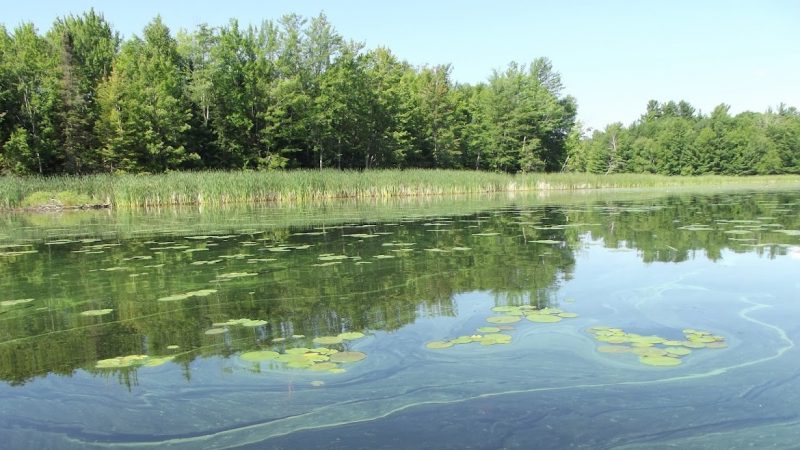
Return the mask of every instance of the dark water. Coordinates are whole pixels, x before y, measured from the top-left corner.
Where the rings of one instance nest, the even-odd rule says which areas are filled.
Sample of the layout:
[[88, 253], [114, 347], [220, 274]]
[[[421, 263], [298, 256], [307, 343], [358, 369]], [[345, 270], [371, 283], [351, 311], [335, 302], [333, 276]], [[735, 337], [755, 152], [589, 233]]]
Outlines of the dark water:
[[[542, 199], [525, 197], [394, 205], [324, 205], [319, 208], [199, 210], [6, 216], [0, 222], [0, 436], [3, 448], [297, 448], [368, 449], [433, 448], [798, 448], [800, 440], [800, 356], [796, 347], [800, 327], [800, 191], [687, 194], [655, 197], [602, 195]], [[510, 316], [501, 323], [487, 323], [487, 317]], [[599, 342], [607, 327], [619, 329]], [[427, 347], [433, 341], [446, 342], [441, 349]]]

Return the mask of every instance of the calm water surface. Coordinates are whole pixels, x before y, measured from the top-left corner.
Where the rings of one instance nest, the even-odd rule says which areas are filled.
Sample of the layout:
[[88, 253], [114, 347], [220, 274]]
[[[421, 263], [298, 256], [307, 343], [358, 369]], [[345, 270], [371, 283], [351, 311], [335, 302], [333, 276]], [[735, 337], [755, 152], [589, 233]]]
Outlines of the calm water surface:
[[662, 196], [617, 195], [448, 201], [393, 205], [326, 205], [321, 207], [78, 213], [57, 215], [11, 215], [0, 218], [0, 440], [4, 448], [308, 448], [359, 449], [430, 448], [797, 448], [800, 441], [800, 213], [800, 191], [711, 193]]

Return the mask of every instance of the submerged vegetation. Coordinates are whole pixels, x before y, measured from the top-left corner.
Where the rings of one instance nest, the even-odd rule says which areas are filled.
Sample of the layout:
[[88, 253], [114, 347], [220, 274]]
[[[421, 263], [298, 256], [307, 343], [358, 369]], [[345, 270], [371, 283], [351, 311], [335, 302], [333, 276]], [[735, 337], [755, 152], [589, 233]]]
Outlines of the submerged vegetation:
[[597, 351], [604, 353], [630, 353], [637, 356], [640, 363], [655, 366], [676, 366], [682, 363], [681, 358], [691, 354], [693, 350], [705, 348], [719, 349], [728, 347], [724, 336], [714, 335], [708, 331], [689, 329], [683, 329], [683, 339], [669, 339], [659, 336], [652, 335], [644, 336], [639, 334], [626, 332], [622, 329], [603, 326], [593, 326], [587, 330], [597, 341], [613, 345], [602, 345], [597, 347]]
[[[256, 171], [228, 172], [175, 172], [153, 175], [122, 175], [100, 174], [84, 176], [24, 177], [0, 177], [0, 208], [15, 208], [47, 205], [53, 199], [80, 199], [81, 203], [111, 205], [116, 208], [168, 205], [218, 205], [242, 203], [283, 202], [302, 203], [338, 198], [377, 198], [528, 191], [578, 190], [589, 189], [735, 185], [765, 186], [774, 185], [800, 185], [800, 178], [790, 175], [763, 176], [746, 178], [729, 176], [671, 177], [649, 174], [617, 174], [612, 176], [568, 173], [536, 174], [506, 174], [497, 172], [416, 169], [412, 170], [391, 170], [353, 171], [321, 170], [260, 172]], [[81, 204], [73, 200], [67, 204]]]
[[[423, 318], [476, 314], [474, 319], [441, 335], [426, 334], [414, 346], [458, 352], [502, 349], [504, 344], [523, 345], [532, 339], [529, 329], [578, 333], [598, 320], [593, 294], [564, 293], [559, 289], [574, 276], [576, 258], [592, 244], [621, 252], [637, 249], [629, 256], [646, 263], [687, 261], [701, 254], [713, 262], [732, 252], [757, 254], [771, 259], [794, 253], [800, 243], [800, 203], [797, 192], [764, 192], [706, 195], [634, 196], [573, 198], [571, 203], [532, 201], [522, 196], [507, 202], [464, 200], [467, 206], [440, 209], [410, 208], [367, 218], [327, 205], [340, 216], [314, 220], [310, 207], [288, 207], [290, 219], [278, 219], [277, 208], [212, 208], [210, 215], [179, 213], [187, 208], [117, 213], [104, 211], [63, 215], [11, 214], [5, 219], [22, 218], [22, 222], [0, 222], [0, 360], [0, 379], [16, 385], [49, 373], [69, 374], [81, 368], [103, 374], [143, 370], [153, 364], [183, 365], [188, 377], [197, 358], [223, 357], [230, 370], [295, 371], [308, 362], [341, 364], [370, 354], [364, 364], [343, 367], [313, 366], [319, 370], [359, 368], [382, 359], [370, 345]], [[683, 337], [647, 325], [665, 338], [684, 341], [677, 350], [654, 342], [648, 356], [668, 357], [643, 362], [671, 364], [701, 344], [711, 348], [725, 345], [715, 334], [732, 335], [723, 327], [692, 322], [685, 325], [714, 330], [714, 335], [688, 329]], [[340, 350], [326, 361], [315, 355], [276, 359], [290, 349], [316, 347]], [[458, 294], [480, 292], [481, 308], [458, 311]], [[636, 335], [616, 330], [607, 345], [633, 345]], [[626, 352], [621, 361], [637, 353], [625, 348], [603, 346], [599, 351]], [[257, 368], [247, 359], [264, 359]]]

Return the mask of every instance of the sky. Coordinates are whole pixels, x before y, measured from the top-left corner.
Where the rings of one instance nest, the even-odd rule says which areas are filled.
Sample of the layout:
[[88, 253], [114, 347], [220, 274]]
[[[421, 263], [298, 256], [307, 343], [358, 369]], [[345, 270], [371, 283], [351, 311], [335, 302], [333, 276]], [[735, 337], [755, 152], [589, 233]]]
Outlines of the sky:
[[297, 13], [309, 18], [323, 12], [343, 37], [364, 43], [366, 48], [389, 47], [396, 56], [415, 65], [452, 64], [452, 79], [463, 84], [486, 81], [494, 69], [503, 69], [511, 60], [526, 64], [538, 57], [548, 57], [562, 78], [566, 93], [578, 99], [578, 118], [585, 127], [599, 128], [616, 121], [628, 125], [643, 113], [648, 100], [685, 100], [706, 114], [721, 102], [731, 106], [731, 112], [764, 111], [781, 103], [800, 108], [800, 1], [790, 0], [721, 1], [717, 0], [616, 1], [430, 0], [254, 0], [140, 0], [136, 1], [98, 0], [32, 0], [3, 2], [0, 23], [11, 29], [23, 22], [33, 22], [43, 34], [57, 17], [80, 13], [92, 8], [101, 13], [124, 38], [137, 34], [158, 14], [173, 31], [194, 29], [198, 24], [221, 25], [235, 17], [240, 23], [259, 25], [263, 19], [277, 20], [282, 14]]

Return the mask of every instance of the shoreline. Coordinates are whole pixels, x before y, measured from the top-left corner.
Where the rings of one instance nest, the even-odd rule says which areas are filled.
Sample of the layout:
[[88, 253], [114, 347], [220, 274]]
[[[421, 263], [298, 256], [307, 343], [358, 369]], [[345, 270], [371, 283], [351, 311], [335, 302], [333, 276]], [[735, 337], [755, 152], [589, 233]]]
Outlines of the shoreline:
[[104, 174], [75, 177], [0, 177], [0, 212], [44, 212], [70, 210], [127, 209], [172, 206], [219, 206], [233, 204], [275, 204], [319, 202], [327, 200], [432, 197], [455, 195], [548, 192], [617, 191], [629, 189], [662, 190], [690, 188], [729, 187], [759, 188], [772, 187], [800, 187], [800, 175], [746, 176], [667, 176], [647, 174], [625, 174], [603, 175], [568, 173], [511, 174], [469, 171], [412, 169], [359, 172], [330, 170], [316, 171], [256, 172], [177, 172], [153, 175], [110, 175]]

